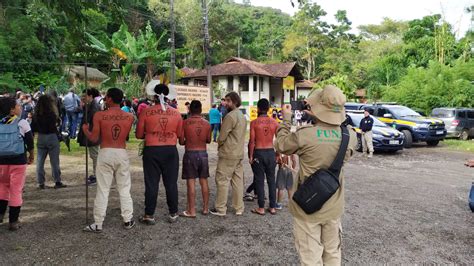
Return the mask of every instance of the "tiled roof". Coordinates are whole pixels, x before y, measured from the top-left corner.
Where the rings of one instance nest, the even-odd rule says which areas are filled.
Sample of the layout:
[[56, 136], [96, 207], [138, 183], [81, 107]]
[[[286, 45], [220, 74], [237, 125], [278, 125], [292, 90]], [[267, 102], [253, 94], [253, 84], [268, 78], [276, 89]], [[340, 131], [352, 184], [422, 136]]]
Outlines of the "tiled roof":
[[[265, 64], [250, 60], [236, 57], [232, 57], [225, 62], [221, 64], [215, 65], [211, 67], [211, 75], [214, 76], [246, 75], [255, 75], [284, 78], [288, 76], [296, 64], [295, 62], [275, 64]], [[185, 78], [191, 78], [206, 77], [207, 73], [205, 69], [203, 69], [187, 74], [186, 74]]]

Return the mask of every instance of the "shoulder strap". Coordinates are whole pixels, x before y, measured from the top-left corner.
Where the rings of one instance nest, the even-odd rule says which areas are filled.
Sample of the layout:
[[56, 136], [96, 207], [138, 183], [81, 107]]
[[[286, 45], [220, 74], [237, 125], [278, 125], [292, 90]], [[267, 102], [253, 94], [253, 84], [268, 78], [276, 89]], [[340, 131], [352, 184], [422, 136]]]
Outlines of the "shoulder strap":
[[328, 170], [333, 173], [336, 177], [339, 177], [344, 160], [345, 155], [348, 147], [349, 139], [349, 134], [348, 130], [346, 126], [341, 125], [342, 140], [336, 157], [332, 164], [331, 165]]

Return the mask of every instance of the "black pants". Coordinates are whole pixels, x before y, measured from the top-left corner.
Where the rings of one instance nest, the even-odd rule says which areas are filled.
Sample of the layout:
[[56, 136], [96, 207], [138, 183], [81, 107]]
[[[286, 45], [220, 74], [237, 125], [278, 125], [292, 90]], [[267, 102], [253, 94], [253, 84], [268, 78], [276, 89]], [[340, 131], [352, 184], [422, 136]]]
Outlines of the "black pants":
[[167, 203], [170, 215], [178, 212], [178, 188], [177, 184], [179, 167], [179, 155], [176, 146], [152, 146], [150, 147], [145, 147], [143, 153], [143, 162], [145, 185], [145, 214], [148, 215], [153, 216], [156, 208], [160, 177], [163, 176], [163, 183], [165, 187]]
[[264, 192], [265, 175], [267, 180], [269, 193], [270, 208], [276, 208], [276, 185], [275, 174], [276, 162], [275, 151], [272, 149], [256, 149], [254, 152], [254, 161], [252, 164], [252, 169], [254, 174], [255, 184], [256, 193], [258, 197], [258, 202], [259, 208], [264, 208], [265, 204], [265, 190]]

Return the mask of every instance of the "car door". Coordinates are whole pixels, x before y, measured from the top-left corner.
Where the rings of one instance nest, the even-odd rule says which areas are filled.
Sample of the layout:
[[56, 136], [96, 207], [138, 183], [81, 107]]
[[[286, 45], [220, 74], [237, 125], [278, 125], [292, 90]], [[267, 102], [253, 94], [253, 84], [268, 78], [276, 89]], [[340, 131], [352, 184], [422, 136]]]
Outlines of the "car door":
[[469, 134], [470, 136], [474, 136], [474, 109], [471, 109], [467, 111], [467, 121], [469, 128]]

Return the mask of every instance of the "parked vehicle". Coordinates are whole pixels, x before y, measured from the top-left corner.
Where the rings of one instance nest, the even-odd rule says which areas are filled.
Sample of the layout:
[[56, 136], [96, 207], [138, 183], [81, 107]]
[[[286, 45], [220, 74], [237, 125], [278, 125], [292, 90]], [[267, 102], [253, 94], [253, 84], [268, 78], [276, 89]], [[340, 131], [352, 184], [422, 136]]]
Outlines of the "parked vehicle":
[[344, 105], [345, 109], [349, 111], [354, 110], [360, 110], [362, 106], [367, 105], [362, 103], [349, 102]]
[[469, 109], [467, 108], [436, 108], [432, 110], [431, 116], [443, 120], [446, 125], [447, 131], [447, 137], [459, 138], [462, 140], [467, 140], [470, 138], [474, 137], [474, 108]]
[[403, 133], [405, 137], [404, 144], [405, 148], [410, 148], [414, 142], [425, 142], [430, 146], [435, 146], [446, 137], [447, 133], [444, 122], [440, 119], [420, 116], [420, 114], [405, 106], [388, 104], [376, 104], [374, 105], [367, 105], [360, 108], [363, 109], [367, 108], [372, 115], [376, 116], [379, 120]]
[[[384, 123], [379, 120], [375, 117], [371, 116], [374, 120], [374, 124], [372, 129], [373, 137], [373, 146], [375, 151], [384, 151], [395, 152], [403, 149], [404, 143], [404, 135], [397, 130], [388, 126]], [[358, 139], [358, 145], [357, 150], [362, 151], [361, 137], [360, 122], [364, 116], [363, 112], [359, 111], [347, 111], [347, 115], [351, 117]]]

